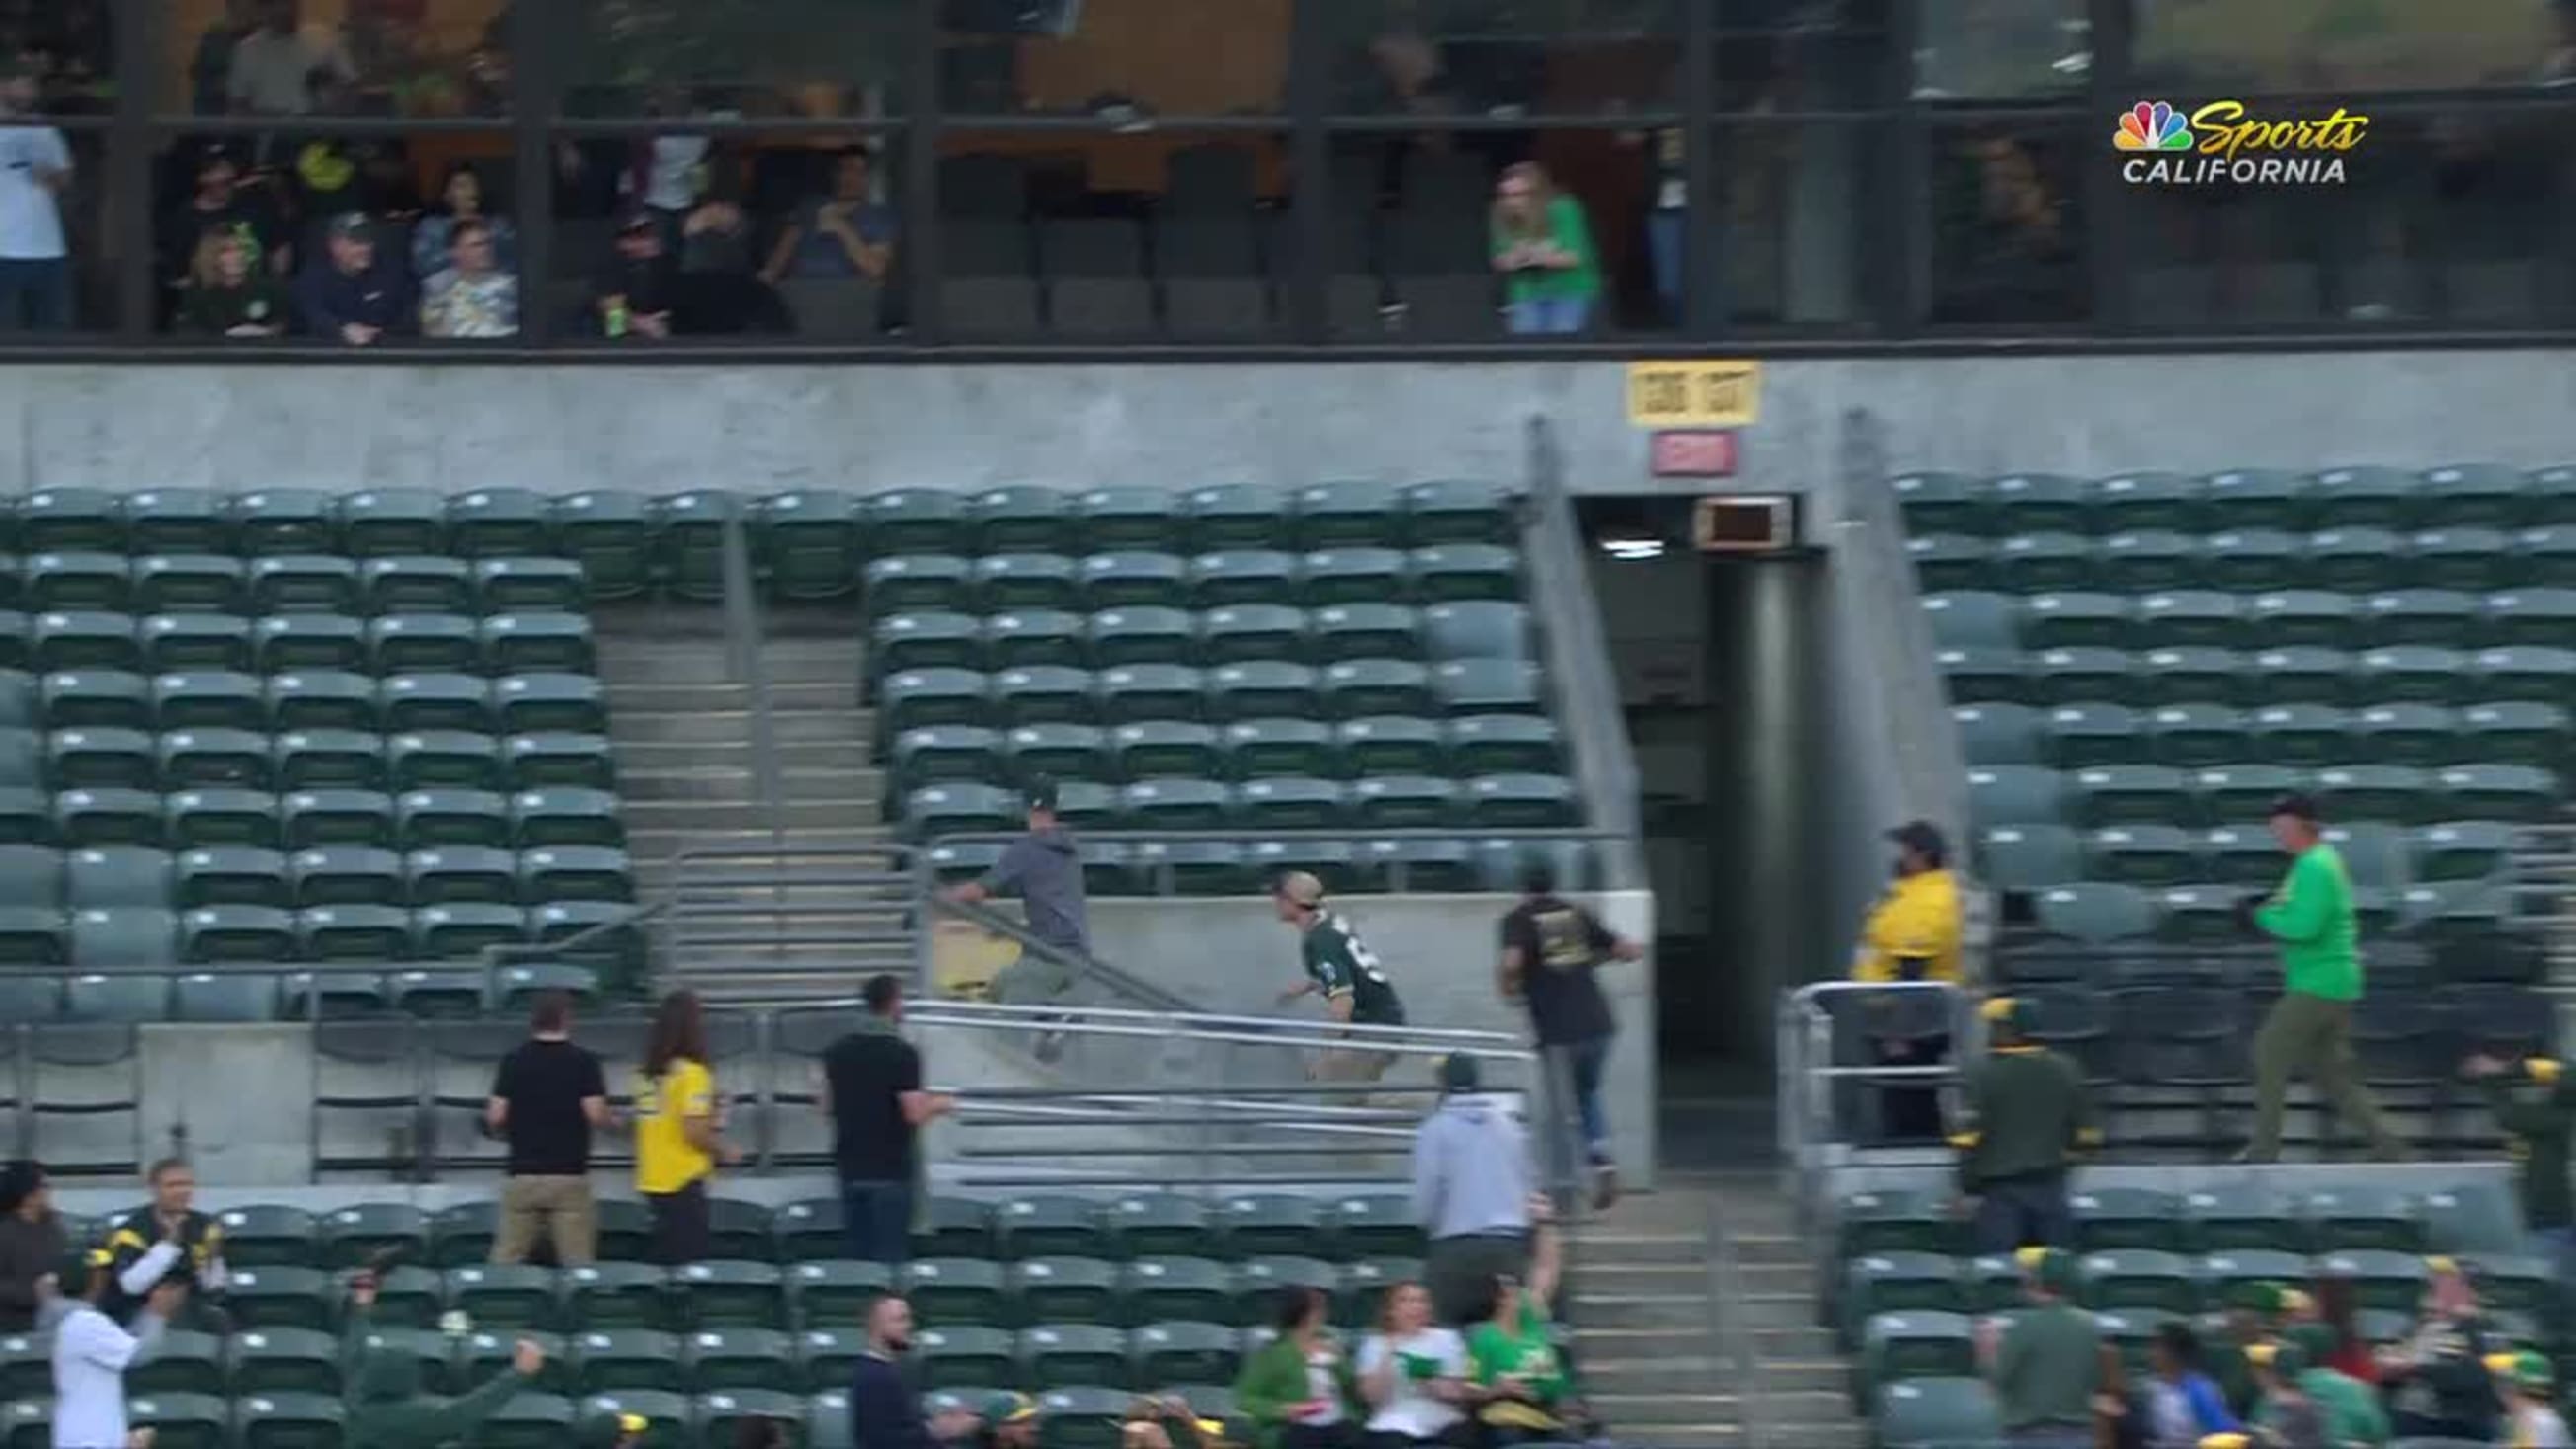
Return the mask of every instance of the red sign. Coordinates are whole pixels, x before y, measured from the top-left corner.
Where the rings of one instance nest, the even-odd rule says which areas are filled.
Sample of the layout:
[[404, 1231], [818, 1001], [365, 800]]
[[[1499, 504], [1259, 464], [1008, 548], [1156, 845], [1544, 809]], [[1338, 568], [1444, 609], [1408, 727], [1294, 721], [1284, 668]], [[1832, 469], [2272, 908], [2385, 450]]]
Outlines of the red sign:
[[1737, 431], [1720, 429], [1664, 430], [1652, 434], [1651, 471], [1655, 477], [1724, 477], [1736, 474], [1739, 454]]

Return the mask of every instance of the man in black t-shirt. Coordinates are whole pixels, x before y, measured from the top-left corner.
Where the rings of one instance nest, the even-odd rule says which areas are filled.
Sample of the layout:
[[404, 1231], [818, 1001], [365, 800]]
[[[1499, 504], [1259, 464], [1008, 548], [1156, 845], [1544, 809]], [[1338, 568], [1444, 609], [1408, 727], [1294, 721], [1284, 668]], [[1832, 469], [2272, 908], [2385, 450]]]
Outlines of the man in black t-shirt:
[[547, 1241], [559, 1266], [578, 1266], [595, 1261], [597, 1225], [595, 1205], [588, 1176], [591, 1132], [614, 1124], [599, 1059], [570, 1040], [570, 997], [560, 990], [539, 993], [531, 1012], [531, 1037], [501, 1061], [484, 1114], [487, 1128], [508, 1142], [507, 1175], [491, 1261], [507, 1265], [526, 1261], [540, 1239]]
[[1605, 1207], [1616, 1195], [1617, 1181], [1599, 1089], [1616, 1024], [1595, 972], [1608, 961], [1636, 961], [1643, 955], [1639, 946], [1609, 930], [1591, 911], [1556, 897], [1553, 871], [1542, 862], [1524, 872], [1522, 901], [1502, 920], [1500, 978], [1503, 995], [1526, 1004], [1541, 1051], [1566, 1057], [1595, 1182], [1596, 1199]]
[[859, 1028], [832, 1044], [822, 1060], [821, 1098], [833, 1121], [836, 1166], [843, 1186], [844, 1226], [854, 1258], [897, 1266], [905, 1260], [918, 1164], [917, 1130], [955, 1106], [952, 1097], [923, 1090], [920, 1056], [900, 1035], [903, 990], [897, 977], [881, 973], [869, 979], [863, 990], [867, 1013]]

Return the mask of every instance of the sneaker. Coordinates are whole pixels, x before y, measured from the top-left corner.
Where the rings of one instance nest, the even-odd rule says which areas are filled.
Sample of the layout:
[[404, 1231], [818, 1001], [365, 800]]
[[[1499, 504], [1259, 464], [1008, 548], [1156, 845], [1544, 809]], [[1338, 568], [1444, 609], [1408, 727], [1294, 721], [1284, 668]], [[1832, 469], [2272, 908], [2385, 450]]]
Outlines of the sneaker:
[[1617, 1203], [1620, 1192], [1617, 1170], [1615, 1164], [1605, 1161], [1594, 1164], [1594, 1178], [1592, 1204], [1595, 1211], [1606, 1211]]

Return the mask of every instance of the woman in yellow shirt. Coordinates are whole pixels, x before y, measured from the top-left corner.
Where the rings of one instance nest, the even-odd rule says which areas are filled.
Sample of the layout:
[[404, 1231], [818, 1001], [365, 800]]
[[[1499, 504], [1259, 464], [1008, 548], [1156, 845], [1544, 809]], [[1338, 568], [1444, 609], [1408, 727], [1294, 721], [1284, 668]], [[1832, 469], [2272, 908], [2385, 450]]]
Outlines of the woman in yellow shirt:
[[707, 1184], [717, 1164], [739, 1161], [739, 1152], [721, 1138], [717, 1094], [710, 1069], [702, 1004], [692, 991], [675, 990], [664, 997], [658, 1008], [634, 1094], [636, 1183], [652, 1214], [655, 1256], [668, 1267], [703, 1260], [709, 1251], [710, 1225]]

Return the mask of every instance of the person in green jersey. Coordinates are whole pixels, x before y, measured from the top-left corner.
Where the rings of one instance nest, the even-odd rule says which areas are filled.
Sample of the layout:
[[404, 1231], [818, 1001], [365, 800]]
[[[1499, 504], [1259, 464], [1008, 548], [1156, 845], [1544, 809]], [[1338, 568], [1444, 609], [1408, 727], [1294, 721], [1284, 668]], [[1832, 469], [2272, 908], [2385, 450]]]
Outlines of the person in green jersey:
[[2570, 1186], [2571, 1139], [2576, 1139], [2576, 1080], [2559, 1060], [2538, 1056], [2513, 1065], [2483, 1053], [2469, 1058], [2462, 1069], [2486, 1094], [2498, 1121], [2510, 1138], [2524, 1227], [2550, 1249], [2563, 1289], [2576, 1293], [2576, 1196]]
[[1497, 1449], [1532, 1441], [1564, 1441], [1584, 1437], [1588, 1412], [1577, 1395], [1571, 1371], [1558, 1347], [1548, 1305], [1558, 1289], [1563, 1254], [1555, 1225], [1548, 1220], [1543, 1199], [1534, 1199], [1530, 1265], [1525, 1279], [1495, 1277], [1486, 1295], [1490, 1307], [1467, 1332], [1468, 1388], [1483, 1443]]
[[2272, 834], [2293, 862], [2279, 889], [2250, 908], [2253, 924], [2281, 946], [2285, 986], [2253, 1043], [2258, 1103], [2252, 1140], [2240, 1160], [2265, 1163], [2277, 1159], [2286, 1091], [2292, 1075], [2306, 1075], [2340, 1119], [2365, 1133], [2375, 1158], [2397, 1161], [2407, 1153], [2360, 1082], [2352, 1044], [2352, 1017], [2364, 989], [2350, 876], [2340, 854], [2323, 839], [2320, 810], [2311, 798], [2293, 794], [2274, 803], [2268, 819]]
[[[1319, 879], [1307, 872], [1288, 872], [1274, 886], [1274, 905], [1280, 919], [1299, 930], [1302, 963], [1308, 979], [1280, 994], [1283, 1007], [1309, 994], [1321, 994], [1334, 1021], [1348, 1025], [1401, 1026], [1405, 1020], [1402, 1004], [1382, 966], [1346, 919], [1326, 909], [1324, 889]], [[1351, 1081], [1376, 1080], [1392, 1060], [1388, 1053], [1364, 1050], [1342, 1050], [1321, 1053], [1311, 1069], [1317, 1079]]]
[[1585, 212], [1579, 200], [1556, 189], [1542, 165], [1524, 160], [1505, 169], [1498, 181], [1490, 225], [1490, 259], [1495, 270], [1507, 279], [1509, 331], [1519, 335], [1580, 333], [1588, 326], [1603, 291], [1602, 276]]

